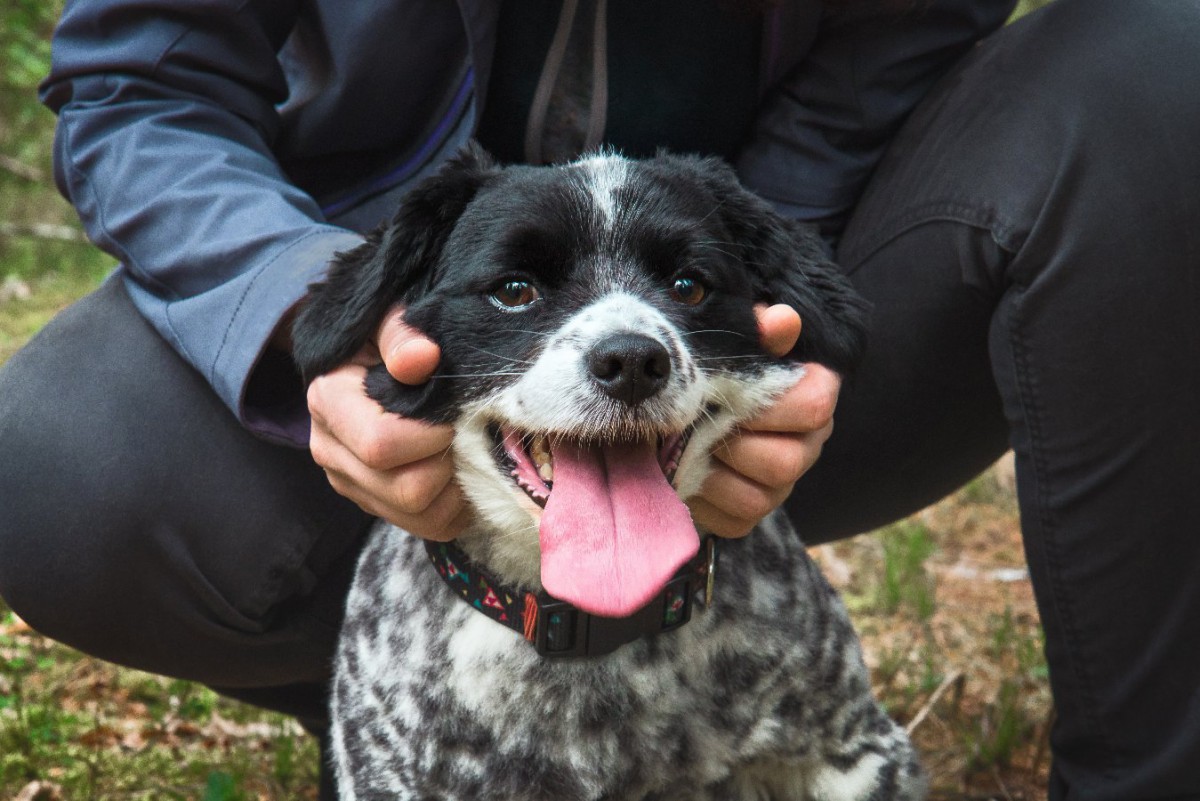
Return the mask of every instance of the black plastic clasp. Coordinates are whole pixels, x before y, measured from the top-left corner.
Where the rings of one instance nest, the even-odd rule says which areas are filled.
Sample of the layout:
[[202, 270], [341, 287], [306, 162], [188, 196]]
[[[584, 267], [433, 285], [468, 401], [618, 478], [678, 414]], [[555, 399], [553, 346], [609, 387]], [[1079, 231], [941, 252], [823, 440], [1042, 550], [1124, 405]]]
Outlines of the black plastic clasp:
[[[534, 643], [539, 654], [548, 657], [570, 656], [582, 656], [580, 644], [586, 644], [587, 615], [568, 603], [559, 601], [543, 594], [537, 597], [538, 616]], [[580, 637], [580, 617], [584, 618], [583, 632]]]

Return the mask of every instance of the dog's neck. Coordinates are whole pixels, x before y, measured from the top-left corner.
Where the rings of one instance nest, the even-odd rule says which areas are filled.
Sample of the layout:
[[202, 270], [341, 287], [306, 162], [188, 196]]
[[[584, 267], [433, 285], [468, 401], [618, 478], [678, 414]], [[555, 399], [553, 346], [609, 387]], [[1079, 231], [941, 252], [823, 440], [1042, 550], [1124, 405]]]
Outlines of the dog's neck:
[[540, 577], [540, 550], [536, 536], [516, 536], [511, 532], [506, 532], [495, 529], [483, 522], [477, 521], [456, 540], [456, 545], [478, 566], [503, 583], [519, 590], [537, 593], [542, 589]]

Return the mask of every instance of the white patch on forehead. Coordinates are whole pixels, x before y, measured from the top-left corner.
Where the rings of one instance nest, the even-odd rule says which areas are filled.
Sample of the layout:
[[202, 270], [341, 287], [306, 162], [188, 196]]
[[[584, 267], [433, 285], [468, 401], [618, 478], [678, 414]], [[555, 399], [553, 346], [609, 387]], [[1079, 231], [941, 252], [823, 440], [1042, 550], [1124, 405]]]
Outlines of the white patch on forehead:
[[582, 170], [584, 185], [605, 227], [612, 226], [616, 218], [616, 191], [627, 181], [629, 162], [627, 158], [613, 154], [601, 154], [577, 161], [572, 165]]
[[593, 339], [602, 335], [622, 332], [641, 333], [664, 339], [669, 337], [674, 327], [659, 310], [636, 295], [621, 291], [614, 291], [600, 298], [584, 308], [562, 328], [562, 335], [574, 333]]

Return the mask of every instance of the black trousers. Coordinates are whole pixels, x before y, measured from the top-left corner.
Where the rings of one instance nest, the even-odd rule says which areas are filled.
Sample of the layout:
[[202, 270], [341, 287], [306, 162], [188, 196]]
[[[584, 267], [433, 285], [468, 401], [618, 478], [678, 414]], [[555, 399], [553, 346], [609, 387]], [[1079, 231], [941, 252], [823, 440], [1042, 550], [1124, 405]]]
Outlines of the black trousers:
[[[843, 392], [835, 433], [817, 467], [801, 481], [786, 507], [810, 543], [848, 536], [908, 514], [957, 487], [1010, 447], [1016, 450], [1023, 534], [1041, 614], [1057, 708], [1051, 799], [1200, 798], [1200, 504], [1194, 499], [1200, 464], [1200, 4], [1175, 0], [1063, 0], [982, 43], [918, 108], [890, 149], [844, 234], [839, 259], [875, 306], [872, 344], [864, 367]], [[341, 603], [367, 517], [333, 493], [307, 455], [249, 437], [203, 383], [138, 317], [118, 284], [111, 282], [58, 317], [0, 373], [0, 595], [36, 629], [111, 661], [204, 682], [234, 696], [289, 712], [318, 728]]]

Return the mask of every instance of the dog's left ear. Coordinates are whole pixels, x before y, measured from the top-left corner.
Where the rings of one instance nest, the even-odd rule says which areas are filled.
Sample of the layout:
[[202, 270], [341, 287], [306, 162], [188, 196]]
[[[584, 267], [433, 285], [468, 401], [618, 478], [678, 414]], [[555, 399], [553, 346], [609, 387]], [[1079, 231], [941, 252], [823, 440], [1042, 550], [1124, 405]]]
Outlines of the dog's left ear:
[[795, 308], [802, 321], [801, 336], [787, 358], [803, 362], [816, 362], [831, 368], [843, 375], [851, 374], [860, 361], [867, 343], [869, 304], [853, 287], [846, 276], [828, 257], [815, 226], [780, 217], [767, 207], [771, 219], [758, 221], [757, 236], [746, 262], [759, 278], [760, 299], [768, 304], [783, 303]]
[[366, 243], [337, 257], [324, 281], [312, 284], [304, 306], [292, 326], [293, 357], [306, 382], [349, 360], [374, 333], [389, 308], [398, 301], [410, 303], [430, 290], [435, 278], [435, 268], [453, 227], [478, 190], [500, 170], [491, 157], [473, 141], [405, 196], [392, 220], [368, 235]]
[[784, 218], [766, 202], [743, 187], [731, 167], [717, 159], [696, 159], [693, 165], [699, 169], [718, 204], [718, 212], [734, 243], [739, 244], [743, 262], [755, 289], [756, 301], [787, 304], [797, 311], [802, 321], [801, 337], [787, 358], [797, 361], [821, 363], [844, 375], [851, 373], [860, 360], [866, 345], [869, 304], [858, 294], [844, 274], [829, 258], [815, 226]]

